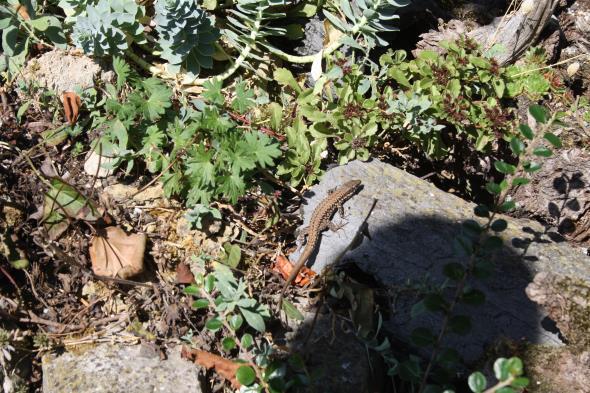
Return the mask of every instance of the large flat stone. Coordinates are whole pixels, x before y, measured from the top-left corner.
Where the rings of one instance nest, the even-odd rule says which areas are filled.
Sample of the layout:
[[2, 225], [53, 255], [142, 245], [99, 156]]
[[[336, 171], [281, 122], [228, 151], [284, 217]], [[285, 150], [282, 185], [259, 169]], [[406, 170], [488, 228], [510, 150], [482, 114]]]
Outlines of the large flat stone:
[[[476, 219], [473, 213], [474, 204], [442, 191], [427, 182], [389, 165], [374, 160], [366, 163], [355, 161], [328, 171], [319, 185], [314, 187], [304, 208], [304, 222], [308, 222], [312, 211], [331, 189], [350, 179], [361, 179], [365, 188], [345, 204], [345, 226], [338, 232], [325, 231], [318, 251], [311, 262], [313, 269], [319, 272], [326, 266], [339, 259], [349, 246], [353, 237], [370, 209], [374, 198], [379, 200], [368, 220], [370, 238], [364, 238], [361, 244], [344, 255], [344, 260], [353, 261], [366, 272], [370, 273], [384, 286], [390, 288], [404, 287], [409, 279], [415, 283], [440, 285], [445, 278], [442, 274], [443, 265], [461, 260], [452, 247], [454, 237], [461, 231], [461, 223], [467, 219]], [[483, 291], [486, 295], [485, 305], [476, 307], [461, 306], [455, 311], [472, 316], [473, 330], [466, 336], [449, 335], [446, 344], [458, 350], [468, 362], [477, 360], [484, 352], [487, 346], [504, 337], [548, 345], [563, 345], [557, 335], [546, 329], [545, 313], [526, 296], [525, 289], [537, 273], [546, 272], [567, 276], [590, 282], [590, 259], [582, 248], [576, 248], [547, 233], [544, 227], [534, 221], [501, 216], [508, 221], [508, 228], [501, 234], [505, 247], [494, 257], [495, 271], [490, 279], [472, 281], [468, 284]], [[391, 315], [385, 325], [396, 337], [407, 340], [414, 327], [429, 326], [435, 331], [440, 327], [440, 316], [427, 313], [415, 319], [410, 318], [411, 307], [418, 299], [413, 291], [401, 291], [391, 310]], [[292, 260], [296, 259], [299, 253], [294, 253]], [[334, 222], [342, 220], [335, 216]]]

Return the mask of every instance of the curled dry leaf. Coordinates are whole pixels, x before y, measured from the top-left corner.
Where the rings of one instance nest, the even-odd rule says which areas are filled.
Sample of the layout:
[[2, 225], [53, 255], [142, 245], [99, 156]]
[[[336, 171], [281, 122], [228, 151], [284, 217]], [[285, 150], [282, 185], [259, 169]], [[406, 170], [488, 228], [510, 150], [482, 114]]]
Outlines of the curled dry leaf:
[[[276, 259], [273, 269], [280, 274], [286, 280], [287, 280], [293, 268], [293, 264], [283, 255], [279, 254]], [[302, 287], [307, 286], [311, 281], [316, 274], [316, 273], [307, 267], [303, 266], [296, 278], [295, 277], [294, 283]]]
[[72, 126], [76, 123], [79, 113], [79, 108], [81, 105], [81, 100], [79, 96], [74, 92], [64, 92], [62, 96], [64, 108], [65, 116], [69, 124]]
[[195, 349], [190, 349], [184, 346], [181, 353], [183, 358], [193, 361], [197, 364], [208, 369], [215, 369], [218, 375], [231, 382], [232, 386], [237, 389], [241, 386], [236, 377], [236, 372], [241, 366], [248, 365], [247, 363], [238, 363], [215, 354], [206, 351]]
[[144, 267], [143, 262], [146, 240], [146, 234], [126, 234], [120, 227], [112, 226], [105, 229], [103, 236], [94, 236], [91, 241], [89, 252], [92, 263], [93, 272], [97, 275], [111, 277], [128, 278], [142, 272]]
[[176, 272], [176, 282], [179, 284], [188, 284], [193, 283], [195, 279], [193, 274], [190, 269], [189, 265], [185, 263], [180, 263], [177, 265]]

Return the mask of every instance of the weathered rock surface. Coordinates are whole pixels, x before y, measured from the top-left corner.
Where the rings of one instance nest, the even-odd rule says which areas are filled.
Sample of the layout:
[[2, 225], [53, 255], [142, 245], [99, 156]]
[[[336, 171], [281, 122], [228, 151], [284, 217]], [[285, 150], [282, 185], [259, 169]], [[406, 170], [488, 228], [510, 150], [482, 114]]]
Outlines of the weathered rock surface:
[[560, 234], [567, 235], [575, 240], [582, 242], [590, 242], [590, 153], [577, 148], [561, 151], [556, 155], [545, 160], [541, 169], [533, 175], [530, 186], [521, 188], [514, 194], [514, 199], [520, 206], [519, 210], [530, 216], [539, 218], [557, 228]]
[[58, 49], [46, 53], [30, 61], [23, 70], [22, 75], [22, 80], [27, 83], [35, 82], [40, 86], [52, 90], [61, 95], [65, 91], [73, 91], [77, 89], [85, 89], [94, 86], [94, 81], [100, 79], [107, 81], [113, 78], [114, 74], [111, 72], [103, 72], [99, 64], [87, 56], [75, 56]]
[[[317, 273], [338, 259], [350, 247], [352, 238], [367, 215], [375, 198], [379, 201], [367, 221], [370, 238], [364, 238], [362, 244], [344, 255], [344, 259], [353, 261], [387, 288], [405, 288], [407, 280], [427, 284], [440, 285], [445, 278], [441, 273], [445, 264], [459, 260], [452, 246], [454, 237], [461, 231], [461, 223], [467, 219], [474, 219], [473, 204], [439, 190], [432, 185], [389, 165], [374, 160], [368, 163], [354, 162], [328, 171], [319, 185], [315, 187], [304, 209], [304, 222], [308, 222], [312, 211], [329, 190], [350, 179], [362, 179], [364, 188], [344, 205], [346, 225], [337, 232], [325, 231], [312, 267]], [[555, 333], [544, 329], [542, 322], [546, 315], [525, 293], [525, 289], [537, 273], [544, 272], [572, 277], [586, 283], [590, 282], [590, 259], [581, 248], [575, 248], [564, 242], [555, 242], [545, 234], [545, 228], [535, 221], [505, 217], [509, 227], [500, 235], [504, 241], [504, 248], [495, 256], [495, 274], [485, 281], [477, 280], [468, 284], [486, 293], [486, 305], [475, 307], [459, 307], [456, 312], [472, 316], [473, 329], [469, 334], [461, 337], [449, 335], [446, 344], [458, 350], [469, 363], [478, 359], [487, 347], [501, 337], [541, 344], [557, 346], [563, 344]], [[385, 325], [395, 336], [407, 341], [412, 330], [417, 327], [428, 326], [435, 330], [440, 326], [441, 318], [428, 314], [413, 320], [410, 316], [411, 307], [419, 300], [411, 292], [403, 291], [398, 294], [391, 316]], [[299, 252], [290, 259], [297, 259]], [[337, 217], [333, 220], [337, 223], [341, 220]]]
[[161, 360], [158, 354], [152, 349], [146, 346], [121, 347], [109, 345], [101, 345], [80, 355], [68, 353], [55, 358], [49, 356], [43, 357], [43, 393], [68, 393], [73, 392], [96, 393], [136, 393], [157, 392], [198, 393], [202, 391], [198, 378], [198, 369], [190, 362], [181, 358], [179, 348], [172, 350], [167, 360]]

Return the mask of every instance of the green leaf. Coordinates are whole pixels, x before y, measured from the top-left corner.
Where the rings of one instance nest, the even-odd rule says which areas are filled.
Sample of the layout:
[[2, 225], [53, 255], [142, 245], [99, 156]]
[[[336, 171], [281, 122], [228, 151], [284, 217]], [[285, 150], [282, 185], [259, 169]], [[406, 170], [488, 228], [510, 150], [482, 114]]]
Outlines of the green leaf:
[[189, 285], [183, 289], [183, 293], [187, 294], [188, 295], [198, 295], [200, 292], [200, 288], [195, 285]]
[[252, 346], [253, 342], [254, 342], [253, 337], [251, 334], [247, 333], [243, 335], [240, 341], [243, 348], [247, 349]]
[[252, 384], [256, 379], [256, 375], [255, 372], [252, 367], [248, 366], [240, 366], [236, 372], [236, 377], [239, 383], [243, 385], [248, 386]]
[[430, 311], [436, 312], [437, 311], [445, 311], [447, 308], [447, 304], [442, 296], [438, 294], [428, 294], [423, 300], [425, 307]]
[[533, 150], [533, 154], [537, 156], [545, 157], [549, 157], [553, 154], [551, 150], [546, 147], [542, 146], [538, 147], [537, 147]]
[[507, 227], [507, 221], [503, 219], [496, 219], [491, 225], [491, 229], [496, 232], [500, 232], [504, 231]]
[[16, 115], [17, 119], [18, 122], [20, 123], [22, 119], [22, 116], [25, 114], [29, 107], [32, 101], [29, 100], [19, 107], [19, 108]]
[[491, 251], [496, 250], [502, 247], [503, 245], [503, 241], [500, 237], [496, 236], [489, 236], [483, 243], [482, 247], [486, 250]]
[[429, 346], [435, 344], [436, 338], [430, 330], [426, 328], [417, 328], [412, 331], [411, 336], [412, 341], [416, 346], [420, 347], [424, 347]]
[[444, 275], [448, 277], [452, 280], [457, 281], [461, 280], [465, 275], [465, 268], [459, 263], [449, 263], [444, 266], [443, 271]]
[[192, 308], [197, 309], [208, 308], [209, 306], [209, 302], [208, 300], [203, 298], [204, 299], [198, 299], [193, 302], [192, 307]]
[[273, 102], [269, 104], [268, 108], [270, 112], [270, 125], [276, 132], [280, 129], [282, 118], [283, 107], [279, 104], [275, 102]]
[[545, 124], [549, 119], [547, 110], [542, 106], [540, 105], [531, 105], [529, 108], [529, 112], [537, 122]]
[[501, 173], [506, 174], [514, 174], [516, 171], [516, 167], [503, 161], [495, 161], [494, 165], [497, 170]]
[[247, 309], [243, 307], [238, 307], [244, 316], [246, 321], [251, 327], [260, 332], [263, 333], [265, 332], [265, 324], [264, 320], [261, 315], [257, 313]]
[[472, 392], [477, 393], [481, 393], [486, 389], [487, 383], [485, 376], [480, 372], [479, 371], [471, 374], [468, 379], [468, 385]]
[[244, 113], [254, 105], [255, 105], [254, 99], [255, 95], [253, 90], [246, 90], [246, 81], [241, 81], [235, 85], [235, 95], [231, 105], [238, 113]]
[[530, 382], [528, 378], [522, 377], [517, 377], [519, 378], [515, 378], [511, 384], [512, 387], [520, 388], [524, 388], [528, 386]]
[[281, 85], [291, 87], [298, 95], [302, 92], [301, 88], [294, 78], [292, 72], [285, 68], [278, 68], [274, 71], [273, 76], [274, 80], [278, 82]]
[[212, 318], [206, 322], [205, 327], [209, 330], [213, 331], [214, 332], [220, 330], [223, 325], [222, 321], [217, 317], [213, 317], [215, 318]]
[[17, 53], [16, 49], [17, 45], [18, 29], [16, 26], [12, 25], [2, 31], [2, 46], [7, 56], [15, 56]]
[[221, 91], [223, 83], [223, 81], [216, 78], [209, 78], [203, 85], [204, 90], [203, 93], [203, 98], [210, 103], [214, 105], [222, 106], [225, 102], [224, 96]]
[[505, 82], [501, 79], [494, 79], [492, 82], [494, 89], [498, 98], [502, 98], [504, 96], [506, 85], [505, 87]]
[[286, 313], [287, 317], [291, 318], [295, 320], [300, 320], [300, 321], [304, 320], [304, 317], [299, 311], [293, 304], [286, 300], [283, 300], [282, 306], [282, 310]]
[[500, 210], [504, 212], [508, 212], [514, 209], [516, 206], [515, 202], [511, 200], [512, 201], [507, 201], [501, 204], [500, 206]]
[[501, 190], [500, 185], [494, 182], [489, 182], [486, 184], [486, 188], [489, 193], [494, 194], [499, 194], [502, 192], [502, 188]]
[[508, 362], [506, 358], [498, 358], [494, 363], [493, 368], [496, 379], [500, 381], [504, 381], [509, 378], [510, 375]]
[[471, 320], [468, 316], [462, 315], [456, 315], [451, 317], [449, 321], [449, 327], [451, 331], [459, 335], [466, 335], [471, 329]]
[[236, 343], [234, 339], [230, 337], [225, 337], [222, 341], [222, 346], [225, 351], [229, 351], [233, 350], [236, 346]]
[[542, 165], [543, 164], [532, 162], [527, 162], [523, 164], [523, 169], [528, 173], [533, 173], [541, 169]]
[[514, 136], [513, 138], [512, 136], [510, 143], [510, 147], [513, 153], [517, 156], [524, 152], [525, 148], [524, 144], [518, 137]]
[[548, 132], [544, 134], [544, 138], [554, 147], [556, 148], [560, 148], [562, 147], [562, 143], [559, 137], [554, 134], [550, 132]]
[[473, 305], [480, 305], [484, 303], [486, 298], [484, 293], [482, 291], [475, 289], [471, 289], [464, 291], [461, 298], [461, 301], [466, 304]]
[[228, 320], [228, 322], [231, 328], [235, 331], [236, 331], [242, 326], [243, 322], [243, 317], [239, 314], [233, 314]]
[[529, 126], [525, 124], [522, 124], [518, 126], [521, 133], [525, 138], [529, 140], [533, 140], [534, 136], [534, 132], [533, 131]]
[[530, 183], [530, 180], [526, 178], [521, 177], [517, 177], [512, 180], [512, 185], [515, 186], [525, 185]]
[[223, 247], [226, 253], [226, 258], [223, 262], [227, 265], [233, 268], [237, 267], [241, 259], [241, 251], [240, 247], [236, 245], [232, 245], [232, 244], [228, 242], [223, 245]]
[[507, 360], [507, 367], [510, 374], [510, 375], [515, 376], [519, 376], [523, 374], [523, 364], [521, 359], [517, 357], [513, 357]]
[[211, 293], [215, 287], [215, 278], [213, 274], [210, 274], [205, 277], [203, 289], [208, 293]]

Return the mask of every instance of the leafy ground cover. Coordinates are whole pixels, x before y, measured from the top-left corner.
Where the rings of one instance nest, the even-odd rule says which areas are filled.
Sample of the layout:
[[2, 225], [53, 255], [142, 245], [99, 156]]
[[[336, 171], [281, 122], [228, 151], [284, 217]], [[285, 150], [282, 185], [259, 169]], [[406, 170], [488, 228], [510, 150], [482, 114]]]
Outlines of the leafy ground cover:
[[[414, 310], [445, 315], [439, 331], [416, 329], [411, 345], [432, 348], [429, 359], [390, 348], [389, 333], [378, 329], [358, 337], [388, 365], [384, 375], [391, 391], [424, 392], [450, 391], [522, 392], [528, 382], [520, 358], [498, 359], [493, 368], [498, 385], [490, 387], [480, 371], [458, 381], [456, 352], [441, 345], [445, 334], [469, 334], [470, 320], [453, 312], [460, 302], [477, 305], [485, 300], [479, 291], [466, 287], [467, 281], [490, 273], [486, 258], [501, 245], [498, 235], [507, 225], [496, 213], [513, 211], [512, 189], [529, 185], [529, 176], [540, 169], [543, 161], [566, 143], [588, 148], [588, 137], [566, 139], [557, 129], [575, 116], [588, 123], [588, 91], [572, 91], [580, 62], [551, 67], [543, 49], [533, 46], [518, 63], [502, 66], [492, 57], [493, 48], [485, 48], [466, 36], [441, 44], [444, 54], [426, 49], [415, 56], [396, 45], [399, 10], [409, 2], [400, 0], [330, 1], [241, 0], [229, 1], [156, 0], [152, 1], [113, 0], [32, 2], [11, 0], [0, 6], [2, 99], [0, 151], [0, 252], [1, 295], [0, 359], [5, 380], [15, 380], [15, 389], [40, 389], [40, 354], [85, 345], [84, 337], [105, 331], [112, 313], [126, 312], [129, 330], [139, 339], [160, 344], [183, 342], [207, 353], [205, 367], [217, 369], [215, 392], [239, 385], [247, 392], [304, 390], [316, 376], [300, 355], [285, 350], [268, 338], [283, 329], [272, 310], [286, 270], [271, 272], [280, 250], [293, 244], [301, 191], [317, 183], [329, 165], [379, 158], [432, 181], [439, 187], [478, 203], [475, 214], [487, 220], [484, 225], [469, 221], [457, 242], [469, 262], [444, 266], [451, 295], [425, 292]], [[19, 78], [25, 66], [52, 50], [67, 50], [96, 59], [113, 76], [77, 91], [52, 91]], [[286, 50], [302, 41], [306, 21], [321, 16], [325, 32], [321, 51], [309, 56]], [[17, 355], [27, 359], [28, 370], [14, 374], [11, 360]], [[286, 300], [283, 314], [296, 319], [303, 315]], [[111, 261], [112, 266], [96, 266], [99, 259]], [[93, 342], [113, 340], [99, 335]], [[125, 195], [112, 191], [122, 185]], [[439, 2], [451, 10], [453, 2]]]

